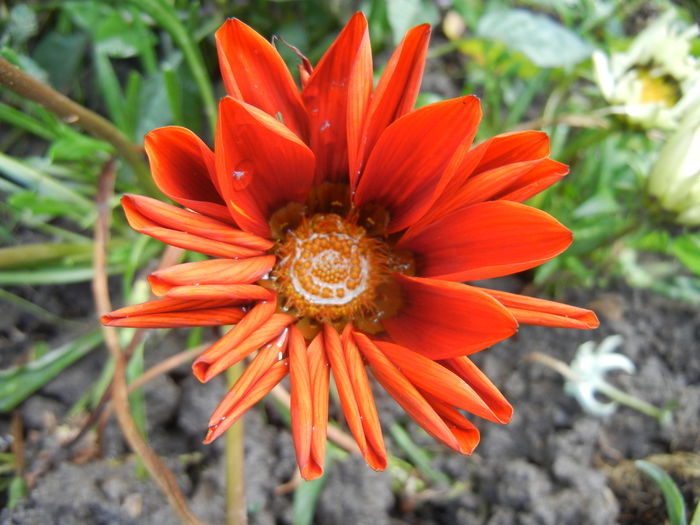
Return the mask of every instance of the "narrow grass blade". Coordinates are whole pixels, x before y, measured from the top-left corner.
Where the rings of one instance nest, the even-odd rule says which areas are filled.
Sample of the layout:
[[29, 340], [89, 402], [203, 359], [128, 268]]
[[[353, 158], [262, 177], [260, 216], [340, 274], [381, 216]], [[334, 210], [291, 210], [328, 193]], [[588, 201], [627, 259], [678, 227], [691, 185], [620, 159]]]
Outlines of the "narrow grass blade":
[[0, 371], [0, 412], [6, 412], [11, 410], [35, 391], [47, 383], [63, 370], [98, 346], [103, 340], [102, 331], [96, 330], [76, 339], [45, 354], [41, 358], [27, 364]]
[[644, 460], [638, 460], [634, 462], [636, 467], [653, 479], [662, 492], [667, 508], [668, 517], [671, 525], [686, 525], [687, 521], [684, 500], [682, 495], [678, 487], [671, 477], [663, 470], [654, 464]]

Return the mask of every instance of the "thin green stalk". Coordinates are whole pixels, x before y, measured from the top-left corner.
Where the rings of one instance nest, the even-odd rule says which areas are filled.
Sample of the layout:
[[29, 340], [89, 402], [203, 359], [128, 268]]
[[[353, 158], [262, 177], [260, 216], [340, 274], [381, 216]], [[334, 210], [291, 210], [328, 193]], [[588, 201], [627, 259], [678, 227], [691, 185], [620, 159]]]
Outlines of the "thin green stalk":
[[143, 157], [141, 148], [132, 142], [118, 129], [106, 119], [77, 103], [34, 78], [5, 59], [0, 57], [0, 84], [4, 85], [22, 97], [40, 104], [67, 122], [74, 123], [95, 136], [109, 142], [133, 170], [143, 190], [153, 196], [161, 196], [160, 192], [155, 185]]
[[[247, 511], [245, 499], [244, 464], [244, 422], [242, 417], [225, 433], [226, 487], [225, 491], [226, 525], [247, 525]], [[229, 386], [233, 386], [244, 370], [243, 362], [239, 362], [227, 370], [227, 379]]]
[[662, 422], [665, 411], [654, 406], [647, 402], [637, 398], [605, 382], [600, 382], [596, 387], [598, 391], [604, 394], [614, 401], [654, 418], [661, 422]]
[[202, 100], [212, 136], [214, 135], [216, 128], [217, 108], [212, 85], [201, 54], [198, 48], [183, 25], [175, 15], [171, 8], [161, 0], [129, 0], [134, 4], [149, 15], [170, 34], [181, 50], [193, 76]]
[[39, 318], [49, 322], [63, 325], [68, 324], [77, 326], [79, 323], [60, 317], [56, 315], [36, 304], [30, 301], [1, 288], [0, 289], [0, 300], [13, 304], [19, 308]]

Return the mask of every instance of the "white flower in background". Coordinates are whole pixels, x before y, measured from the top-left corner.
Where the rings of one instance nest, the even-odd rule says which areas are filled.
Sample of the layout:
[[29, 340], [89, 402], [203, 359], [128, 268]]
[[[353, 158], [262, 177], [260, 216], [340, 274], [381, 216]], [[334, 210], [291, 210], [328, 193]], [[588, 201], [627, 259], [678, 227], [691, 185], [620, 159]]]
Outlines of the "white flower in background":
[[638, 35], [626, 52], [616, 52], [609, 56], [597, 49], [593, 54], [594, 70], [597, 82], [605, 99], [611, 104], [610, 112], [624, 116], [631, 122], [647, 128], [674, 129], [687, 111], [700, 103], [700, 62], [690, 54], [691, 42], [700, 32], [697, 26], [687, 27], [675, 17], [675, 11], [667, 11]]
[[584, 410], [596, 416], [609, 416], [617, 409], [617, 402], [603, 402], [596, 398], [596, 391], [602, 391], [608, 394], [609, 386], [605, 380], [605, 375], [609, 372], [615, 370], [621, 370], [631, 374], [636, 370], [632, 361], [622, 354], [612, 352], [622, 344], [623, 338], [619, 335], [614, 335], [605, 338], [599, 345], [591, 340], [580, 345], [570, 367], [575, 379], [571, 378], [566, 381], [564, 387], [568, 394], [575, 397]]
[[658, 157], [651, 171], [648, 181], [648, 190], [650, 194], [658, 198], [661, 206], [667, 210], [677, 213], [676, 221], [681, 224], [692, 225], [700, 225], [700, 104], [698, 104], [683, 118], [678, 128], [668, 139], [661, 149]]

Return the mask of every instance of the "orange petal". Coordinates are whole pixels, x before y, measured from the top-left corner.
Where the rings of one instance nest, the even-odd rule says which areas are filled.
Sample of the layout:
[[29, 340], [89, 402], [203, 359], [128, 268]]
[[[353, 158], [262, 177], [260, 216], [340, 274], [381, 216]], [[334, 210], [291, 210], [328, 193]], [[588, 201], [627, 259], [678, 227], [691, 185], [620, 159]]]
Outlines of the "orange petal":
[[306, 472], [302, 471], [302, 476], [311, 480], [317, 471], [314, 466], [323, 465], [325, 460], [326, 440], [327, 436], [328, 414], [329, 384], [329, 366], [324, 347], [322, 333], [319, 333], [312, 341], [307, 350], [311, 388], [311, 395], [313, 411], [311, 441], [310, 462]]
[[225, 97], [219, 103], [219, 117], [216, 138], [216, 166], [219, 186], [234, 219], [243, 229], [265, 237], [271, 236], [268, 222], [271, 213], [291, 201], [305, 202], [312, 182], [315, 162], [313, 153], [299, 138], [280, 122], [261, 110], [230, 97]]
[[170, 288], [166, 293], [167, 297], [195, 298], [200, 299], [230, 299], [233, 301], [271, 301], [275, 299], [275, 292], [260, 286], [249, 284], [225, 284], [223, 285], [203, 285], [179, 286]]
[[416, 422], [432, 436], [454, 450], [461, 451], [460, 443], [447, 424], [406, 377], [382, 352], [365, 334], [354, 332], [353, 337], [358, 347], [369, 364], [373, 374], [377, 380], [383, 387]]
[[[290, 316], [274, 314], [276, 307], [276, 301], [264, 301], [259, 303], [244, 317], [242, 321], [200, 355], [193, 363], [193, 373], [200, 381], [205, 382], [275, 337], [291, 322]], [[229, 359], [234, 359], [229, 365]]]
[[213, 153], [196, 134], [186, 128], [175, 126], [157, 128], [146, 135], [144, 144], [154, 181], [161, 191], [176, 202], [195, 211], [228, 223], [233, 221], [216, 187], [214, 159]]
[[473, 148], [463, 158], [457, 167], [453, 176], [435, 202], [432, 208], [420, 222], [424, 223], [431, 222], [436, 219], [464, 206], [463, 202], [464, 196], [463, 187], [468, 179], [479, 174], [511, 164], [545, 159], [549, 154], [549, 139], [546, 133], [538, 131], [519, 132], [505, 133], [494, 137]]
[[430, 36], [430, 27], [427, 23], [413, 28], [409, 31], [394, 52], [379, 80], [370, 102], [357, 157], [355, 163], [350, 165], [350, 173], [351, 189], [356, 186], [358, 175], [362, 169], [381, 132], [391, 123], [412, 110], [419, 92], [420, 84], [423, 73], [426, 53]]
[[550, 154], [549, 139], [547, 134], [540, 131], [529, 130], [527, 131], [503, 133], [491, 138], [474, 148], [469, 154], [470, 158], [465, 158], [464, 165], [476, 164], [474, 169], [470, 171], [471, 176], [511, 163], [545, 158]]
[[[369, 387], [364, 369], [360, 361], [359, 365], [353, 358], [349, 359], [346, 353], [348, 349], [357, 351], [354, 343], [348, 344], [350, 333], [344, 334], [345, 344], [341, 343], [341, 339], [335, 329], [328, 324], [324, 324], [323, 332], [324, 344], [346, 420], [363, 456], [370, 467], [376, 470], [382, 470], [386, 468], [387, 460], [380, 429], [378, 419], [372, 398], [371, 390], [363, 390]], [[374, 434], [374, 440], [369, 443], [367, 437], [365, 428]], [[366, 403], [369, 398], [372, 408], [367, 412], [363, 412], [360, 408], [366, 408]], [[365, 422], [365, 414], [374, 419]], [[377, 443], [381, 444], [379, 448], [375, 448]], [[350, 373], [362, 376], [358, 378]], [[379, 429], [378, 440], [376, 433]], [[365, 402], [362, 406], [360, 400]]]
[[275, 263], [274, 255], [268, 255], [237, 260], [225, 259], [214, 259], [176, 265], [152, 273], [148, 278], [154, 295], [163, 295], [174, 286], [193, 285], [226, 284], [248, 284], [256, 282], [270, 271]]
[[[245, 341], [235, 347], [227, 346], [218, 358], [211, 358], [206, 352], [196, 359], [193, 365], [193, 372], [200, 381], [206, 382], [246, 357], [254, 351], [278, 337], [294, 319], [282, 314], [275, 314]], [[213, 350], [220, 350], [222, 346], [218, 346]]]
[[245, 315], [240, 307], [228, 306], [229, 307], [206, 308], [191, 310], [146, 314], [142, 315], [137, 314], [123, 317], [116, 316], [112, 313], [101, 317], [101, 322], [107, 326], [120, 327], [147, 328], [169, 328], [203, 326], [218, 326], [237, 323]]
[[395, 317], [384, 319], [382, 323], [392, 340], [432, 359], [440, 359], [473, 353], [483, 349], [514, 334], [517, 329], [517, 323], [509, 311], [497, 301], [487, 294], [467, 285], [431, 279], [410, 277], [394, 273], [394, 278], [402, 288], [404, 302], [399, 312]]
[[366, 20], [360, 12], [354, 15], [314, 69], [304, 86], [302, 96], [309, 118], [309, 134], [311, 147], [317, 159], [315, 183], [319, 184], [325, 180], [336, 182], [346, 181], [348, 173], [348, 150], [350, 142], [354, 156], [358, 148], [362, 123], [372, 88], [372, 59]]
[[512, 417], [513, 411], [512, 407], [501, 393], [482, 371], [466, 356], [460, 356], [442, 361], [443, 364], [449, 368], [471, 387], [480, 397], [485, 404], [489, 407], [495, 418], [491, 420], [501, 423], [508, 423]]
[[219, 437], [232, 425], [252, 406], [260, 400], [288, 374], [288, 360], [279, 358], [286, 345], [286, 334], [276, 342], [261, 349], [215, 410], [210, 418], [208, 432], [204, 441], [206, 445]]
[[147, 315], [159, 313], [182, 312], [192, 310], [223, 307], [228, 305], [235, 304], [235, 301], [225, 300], [213, 300], [201, 301], [203, 300], [165, 298], [161, 299], [152, 300], [137, 304], [124, 307], [116, 310], [107, 315], [114, 318], [129, 317], [136, 315]]
[[368, 159], [366, 168], [358, 185], [353, 202], [358, 206], [368, 203], [375, 202], [385, 207], [390, 213], [391, 219], [388, 228], [389, 232], [399, 231], [417, 221], [428, 209], [450, 179], [454, 170], [472, 142], [481, 116], [478, 98], [469, 96], [424, 106], [402, 117], [389, 126], [380, 136]]
[[321, 476], [323, 472], [323, 463], [315, 463], [311, 454], [311, 447], [313, 428], [313, 416], [312, 385], [306, 344], [302, 335], [295, 325], [289, 325], [289, 347], [290, 397], [290, 408], [292, 432], [298, 466], [303, 477], [308, 480], [315, 479]]
[[263, 248], [250, 247], [250, 245], [264, 246], [271, 244], [264, 239], [226, 226], [222, 223], [195, 213], [180, 209], [150, 198], [126, 194], [121, 200], [129, 224], [135, 230], [174, 246], [218, 257], [239, 258], [260, 255]]
[[548, 158], [507, 164], [478, 174], [469, 178], [463, 186], [452, 193], [451, 198], [444, 199], [438, 209], [433, 209], [420, 223], [431, 222], [449, 212], [480, 202], [499, 199], [503, 200], [522, 201], [527, 199], [548, 187], [559, 180], [568, 173], [568, 167]]
[[393, 362], [416, 387], [455, 407], [465, 410], [490, 421], [501, 422], [500, 416], [494, 413], [487, 403], [483, 401], [470, 385], [450, 370], [432, 360], [401, 346], [386, 342], [377, 342], [376, 344], [385, 355]]
[[480, 288], [481, 290], [497, 299], [500, 303], [507, 307], [520, 323], [554, 327], [589, 329], [598, 328], [599, 322], [596, 315], [593, 311], [552, 301], [489, 289]]
[[449, 214], [426, 226], [422, 224], [408, 230], [405, 235], [397, 244], [397, 248], [413, 251], [419, 259], [419, 274], [428, 277], [461, 281], [491, 278], [510, 274], [537, 266], [563, 252], [572, 242], [571, 232], [545, 212], [519, 203], [503, 201], [492, 201], [476, 204]]
[[544, 159], [532, 170], [503, 190], [502, 194], [497, 197], [500, 199], [521, 202], [525, 201], [535, 195], [557, 182], [567, 174], [569, 170], [567, 165], [558, 162], [551, 159]]
[[279, 53], [270, 43], [253, 29], [237, 19], [228, 19], [215, 34], [220, 67], [227, 94], [241, 100], [258, 108], [275, 118], [279, 115], [283, 123], [298, 136], [304, 140], [306, 133], [306, 115], [298, 88]]
[[423, 390], [419, 388], [419, 392], [424, 396], [426, 400], [436, 412], [445, 422], [450, 430], [458, 441], [460, 446], [460, 452], [468, 455], [472, 453], [480, 441], [480, 434], [477, 428], [470, 422], [457, 410], [451, 405]]

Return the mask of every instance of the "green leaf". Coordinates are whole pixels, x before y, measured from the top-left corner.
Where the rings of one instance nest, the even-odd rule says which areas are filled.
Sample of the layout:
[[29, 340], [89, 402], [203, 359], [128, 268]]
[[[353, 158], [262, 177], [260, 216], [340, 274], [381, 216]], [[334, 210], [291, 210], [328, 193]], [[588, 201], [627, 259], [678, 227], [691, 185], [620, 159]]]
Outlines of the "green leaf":
[[574, 32], [545, 15], [537, 14], [521, 9], [498, 9], [487, 12], [479, 21], [477, 28], [477, 35], [481, 37], [501, 41], [511, 48], [524, 54], [536, 65], [542, 67], [570, 67], [586, 59], [592, 53], [592, 47]]
[[48, 74], [52, 86], [60, 90], [68, 89], [75, 79], [86, 50], [88, 41], [87, 35], [83, 33], [63, 34], [51, 32], [41, 38], [33, 52], [33, 58]]
[[135, 31], [133, 25], [124, 18], [123, 14], [117, 11], [113, 11], [106, 19], [102, 20], [100, 24], [94, 29], [95, 47], [97, 53], [116, 58], [130, 58], [135, 56], [139, 53], [138, 42], [138, 38], [143, 38], [143, 34], [137, 30]]
[[28, 488], [25, 479], [21, 476], [17, 475], [12, 478], [8, 488], [8, 494], [7, 507], [12, 510], [28, 493]]
[[578, 219], [590, 217], [598, 215], [609, 215], [617, 213], [619, 211], [620, 207], [612, 194], [607, 192], [599, 193], [586, 200], [574, 210], [573, 217]]
[[101, 330], [95, 330], [77, 339], [47, 353], [40, 358], [32, 362], [0, 371], [0, 412], [7, 412], [13, 409], [27, 397], [47, 383], [63, 370], [98, 346], [103, 339]]
[[300, 483], [297, 487], [294, 492], [292, 516], [292, 525], [311, 525], [312, 523], [318, 501], [325, 483], [330, 466], [329, 462], [327, 462], [327, 468], [322, 476], [314, 480]]
[[662, 492], [666, 504], [668, 517], [671, 525], [686, 525], [686, 512], [683, 497], [678, 487], [670, 476], [663, 470], [654, 464], [644, 460], [638, 460], [634, 462], [636, 467], [653, 479]]
[[390, 432], [395, 442], [413, 464], [428, 478], [437, 483], [449, 484], [450, 480], [448, 476], [442, 472], [432, 467], [430, 455], [413, 441], [405, 429], [396, 422], [390, 428]]
[[674, 239], [672, 246], [672, 251], [683, 264], [696, 274], [700, 275], [700, 234], [687, 234], [685, 235]]

